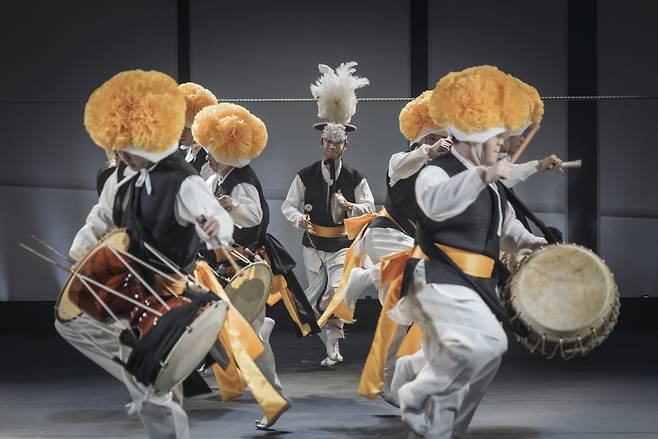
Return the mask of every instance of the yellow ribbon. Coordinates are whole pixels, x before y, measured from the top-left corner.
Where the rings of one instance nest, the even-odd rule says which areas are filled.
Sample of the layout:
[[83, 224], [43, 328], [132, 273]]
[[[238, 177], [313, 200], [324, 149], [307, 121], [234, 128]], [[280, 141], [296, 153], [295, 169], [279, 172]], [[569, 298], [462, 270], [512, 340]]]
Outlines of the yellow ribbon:
[[[196, 267], [195, 276], [199, 283], [212, 291], [228, 303], [228, 312], [221, 332], [226, 331], [224, 335], [220, 334], [220, 342], [223, 336], [225, 341], [229, 346], [232, 353], [232, 357], [244, 380], [268, 419], [274, 419], [287, 406], [287, 402], [268, 381], [253, 360], [263, 353], [264, 349], [260, 340], [253, 329], [233, 306], [206, 262], [199, 262]], [[234, 383], [227, 392], [235, 393], [241, 384]], [[235, 374], [231, 372], [227, 374], [228, 378], [236, 379]]]
[[[310, 325], [306, 323], [302, 323], [297, 307], [294, 301], [294, 294], [290, 289], [283, 275], [274, 275], [272, 281], [272, 285], [269, 298], [276, 297], [277, 299], [273, 304], [281, 300], [282, 300], [291, 318], [300, 330], [303, 336], [308, 335], [311, 331]], [[270, 301], [268, 298], [268, 305], [270, 305]]]
[[373, 340], [361, 376], [358, 388], [358, 394], [374, 400], [380, 392], [384, 382], [384, 371], [387, 355], [399, 325], [388, 317], [388, 311], [394, 307], [399, 300], [403, 276], [406, 263], [411, 256], [412, 250], [404, 250], [382, 259], [380, 280], [383, 285], [389, 284], [383, 306], [381, 310]]
[[407, 355], [411, 355], [417, 352], [421, 349], [422, 332], [420, 327], [418, 324], [414, 323], [407, 332], [396, 354], [397, 358]]
[[345, 228], [347, 232], [347, 235], [350, 240], [354, 240], [363, 230], [367, 226], [375, 219], [380, 215], [378, 214], [372, 213], [368, 213], [357, 217], [347, 218], [344, 221]]

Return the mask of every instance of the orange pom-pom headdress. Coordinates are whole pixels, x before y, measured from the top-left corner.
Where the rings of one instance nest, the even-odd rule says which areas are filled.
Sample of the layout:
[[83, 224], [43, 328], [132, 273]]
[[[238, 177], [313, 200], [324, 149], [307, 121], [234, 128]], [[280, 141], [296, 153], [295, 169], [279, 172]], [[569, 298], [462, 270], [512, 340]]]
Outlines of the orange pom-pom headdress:
[[242, 106], [228, 103], [222, 103], [206, 107], [197, 114], [192, 125], [192, 132], [195, 142], [205, 148], [218, 162], [239, 167], [244, 166], [252, 159], [258, 156], [264, 149], [268, 139], [267, 129], [264, 123]]
[[430, 115], [435, 124], [446, 126], [449, 133], [459, 140], [480, 143], [503, 132], [520, 130], [533, 117], [537, 118], [542, 113], [537, 106], [538, 94], [533, 99], [530, 86], [492, 66], [478, 66], [465, 69], [460, 72], [452, 72], [442, 78], [437, 84], [430, 97], [429, 104]]
[[118, 73], [92, 93], [85, 107], [84, 124], [93, 141], [106, 150], [130, 152], [156, 162], [176, 150], [185, 122], [185, 100], [175, 81], [164, 73], [153, 71], [132, 70]]
[[416, 98], [405, 105], [399, 116], [399, 123], [400, 131], [407, 140], [416, 143], [429, 134], [446, 132], [444, 128], [436, 124], [432, 119], [429, 112], [429, 101], [432, 91], [427, 90]]
[[190, 128], [197, 113], [202, 109], [208, 106], [217, 104], [218, 100], [212, 92], [198, 84], [192, 82], [188, 82], [179, 85], [178, 87], [184, 96], [186, 104], [186, 126]]

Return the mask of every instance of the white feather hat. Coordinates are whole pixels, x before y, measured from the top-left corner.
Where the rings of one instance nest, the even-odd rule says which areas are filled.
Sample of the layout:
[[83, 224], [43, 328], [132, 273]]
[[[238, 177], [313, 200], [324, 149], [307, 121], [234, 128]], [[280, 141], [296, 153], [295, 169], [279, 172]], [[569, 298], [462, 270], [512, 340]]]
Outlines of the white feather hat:
[[321, 75], [310, 87], [313, 97], [317, 99], [318, 107], [318, 116], [328, 122], [316, 123], [313, 128], [323, 131], [322, 137], [337, 142], [346, 140], [346, 132], [355, 131], [357, 127], [349, 123], [356, 112], [357, 98], [355, 93], [356, 89], [369, 85], [369, 80], [354, 75], [357, 62], [341, 63], [335, 70], [324, 64], [317, 65]]

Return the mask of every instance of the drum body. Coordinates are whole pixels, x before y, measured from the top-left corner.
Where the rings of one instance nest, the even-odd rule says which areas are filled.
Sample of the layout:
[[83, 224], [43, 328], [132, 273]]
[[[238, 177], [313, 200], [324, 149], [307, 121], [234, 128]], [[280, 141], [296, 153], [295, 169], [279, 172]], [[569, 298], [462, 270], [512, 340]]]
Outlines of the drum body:
[[529, 337], [519, 339], [530, 351], [551, 358], [559, 354], [562, 358], [569, 359], [577, 355], [585, 355], [605, 340], [616, 324], [620, 306], [619, 293], [613, 275], [603, 260], [590, 250], [573, 244], [559, 244], [547, 246], [531, 253], [513, 258], [509, 268], [512, 274], [503, 293], [503, 298], [514, 312], [515, 318], [520, 320], [530, 331]]
[[[183, 329], [179, 325], [176, 331], [170, 331], [170, 325], [161, 326], [161, 333], [152, 333], [148, 343], [143, 344], [144, 339], [158, 324], [164, 316], [182, 306], [191, 303], [194, 296], [189, 294], [171, 295], [173, 283], [168, 286], [158, 280], [159, 273], [146, 277], [146, 270], [127, 256], [122, 255], [123, 262], [110, 249], [127, 252], [130, 246], [130, 237], [123, 228], [110, 233], [80, 262], [60, 293], [55, 306], [56, 318], [65, 323], [84, 313], [105, 325], [113, 321], [98, 299], [102, 300], [121, 321], [127, 323], [136, 339], [127, 344], [132, 348], [127, 365], [135, 354], [155, 362], [155, 373], [147, 378], [136, 378], [145, 385], [152, 386], [156, 394], [165, 394], [192, 373], [216, 342], [227, 312], [227, 303], [218, 298], [203, 302]], [[83, 282], [76, 274], [81, 274], [134, 299], [157, 313], [151, 312], [88, 282]], [[250, 269], [243, 274], [235, 277], [235, 284], [253, 289], [257, 283], [256, 278], [263, 275]], [[132, 274], [126, 263], [137, 273], [156, 282], [150, 287], [160, 294], [159, 300]], [[177, 316], [170, 315], [169, 321], [179, 321]], [[166, 276], [170, 278], [177, 278], [176, 274]], [[89, 292], [90, 287], [96, 295]]]
[[[142, 301], [147, 296], [141, 283], [132, 274], [125, 264], [114, 255], [110, 247], [120, 251], [127, 252], [130, 245], [130, 238], [125, 229], [119, 229], [108, 234], [78, 263], [74, 273], [83, 275], [138, 301]], [[60, 293], [55, 306], [55, 317], [62, 322], [69, 321], [84, 312], [96, 320], [105, 323], [111, 318], [99, 301], [88, 289], [92, 289], [99, 298], [120, 318], [127, 318], [134, 308], [133, 304], [88, 282], [82, 281], [76, 274], [72, 274], [67, 281]], [[128, 258], [124, 258], [136, 272], [140, 272], [139, 266]]]

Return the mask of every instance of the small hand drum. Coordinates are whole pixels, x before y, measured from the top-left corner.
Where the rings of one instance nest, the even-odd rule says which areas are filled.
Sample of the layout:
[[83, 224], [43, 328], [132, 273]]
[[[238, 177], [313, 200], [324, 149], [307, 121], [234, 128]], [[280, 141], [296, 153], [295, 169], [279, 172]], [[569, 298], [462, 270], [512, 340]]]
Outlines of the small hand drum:
[[559, 244], [547, 246], [534, 252], [524, 258], [517, 258], [510, 266], [512, 274], [503, 293], [503, 298], [515, 312], [515, 316], [530, 330], [528, 338], [518, 338], [529, 350], [551, 358], [559, 354], [563, 359], [570, 359], [577, 355], [585, 355], [604, 341], [615, 326], [620, 308], [619, 292], [612, 273], [603, 260], [590, 250], [573, 244]]
[[224, 287], [225, 291], [233, 305], [247, 321], [251, 323], [263, 310], [270, 292], [272, 281], [272, 271], [266, 262], [256, 262], [248, 265], [236, 273]]

